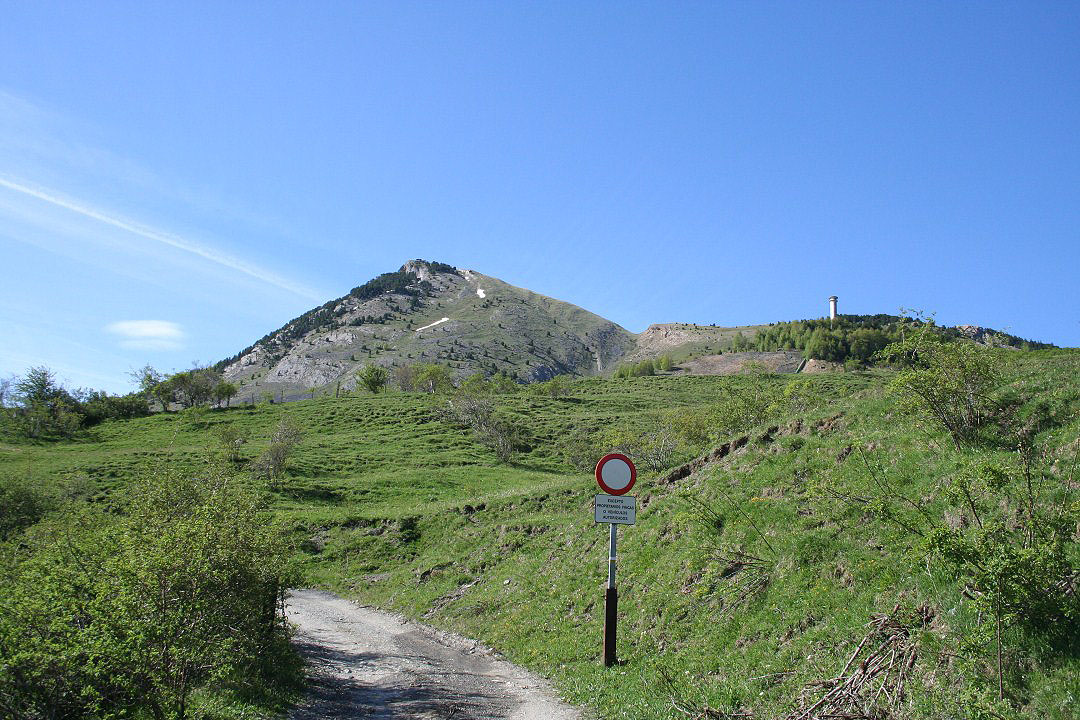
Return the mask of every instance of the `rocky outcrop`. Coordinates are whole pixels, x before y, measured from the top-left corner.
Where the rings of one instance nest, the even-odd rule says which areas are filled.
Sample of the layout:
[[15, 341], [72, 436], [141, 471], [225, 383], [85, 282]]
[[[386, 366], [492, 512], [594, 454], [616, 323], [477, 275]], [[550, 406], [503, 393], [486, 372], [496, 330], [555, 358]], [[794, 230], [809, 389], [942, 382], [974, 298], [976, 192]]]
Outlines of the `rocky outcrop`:
[[272, 383], [283, 384], [303, 388], [324, 386], [340, 378], [344, 371], [344, 362], [332, 359], [298, 357], [294, 355], [287, 355], [266, 375], [265, 383]]

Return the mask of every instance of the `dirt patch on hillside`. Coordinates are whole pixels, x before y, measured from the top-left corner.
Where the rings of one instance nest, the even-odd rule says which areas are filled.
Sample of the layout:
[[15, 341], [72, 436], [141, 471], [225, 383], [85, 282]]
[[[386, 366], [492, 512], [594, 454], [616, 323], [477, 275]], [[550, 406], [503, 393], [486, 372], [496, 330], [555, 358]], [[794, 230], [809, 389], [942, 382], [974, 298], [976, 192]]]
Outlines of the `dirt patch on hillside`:
[[798, 373], [803, 363], [802, 353], [798, 351], [777, 351], [775, 352], [742, 352], [703, 356], [679, 364], [678, 369], [679, 374], [702, 375], [726, 375], [737, 374], [756, 366], [766, 372], [777, 373]]
[[843, 371], [843, 365], [840, 363], [814, 359], [809, 359], [800, 372], [807, 373], [818, 373], [839, 372]]
[[691, 324], [692, 323], [664, 323], [651, 325], [637, 336], [634, 349], [620, 360], [624, 363], [631, 363], [669, 353], [673, 353], [682, 348], [689, 348], [689, 352], [700, 352], [705, 346], [715, 349], [723, 349], [729, 347], [733, 338], [741, 333], [747, 339], [753, 338], [757, 330], [765, 326], [722, 327]]
[[[752, 436], [748, 434], [734, 439], [691, 461], [673, 469], [657, 480], [657, 484], [670, 485], [686, 478], [710, 464], [724, 459], [745, 447], [750, 443]], [[837, 431], [842, 423], [843, 413], [838, 413], [832, 416], [819, 419], [806, 425], [800, 418], [782, 426], [778, 425], [771, 426], [753, 439], [760, 445], [768, 445], [774, 442], [777, 437], [810, 433], [827, 434]]]

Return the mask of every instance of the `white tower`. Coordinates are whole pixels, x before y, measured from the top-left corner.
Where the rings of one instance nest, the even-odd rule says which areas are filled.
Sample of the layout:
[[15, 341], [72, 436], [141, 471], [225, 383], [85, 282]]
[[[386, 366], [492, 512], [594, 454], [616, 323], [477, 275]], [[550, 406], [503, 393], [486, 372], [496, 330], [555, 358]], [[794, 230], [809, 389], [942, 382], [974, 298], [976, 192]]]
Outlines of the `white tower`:
[[831, 321], [835, 320], [837, 316], [837, 296], [829, 296], [829, 316]]

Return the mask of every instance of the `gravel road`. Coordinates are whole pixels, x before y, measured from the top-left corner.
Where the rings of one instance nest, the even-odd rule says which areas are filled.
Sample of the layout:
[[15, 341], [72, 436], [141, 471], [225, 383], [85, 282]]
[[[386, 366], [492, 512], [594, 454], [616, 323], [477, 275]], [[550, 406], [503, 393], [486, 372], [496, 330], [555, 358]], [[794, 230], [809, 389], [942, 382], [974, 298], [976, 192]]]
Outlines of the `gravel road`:
[[290, 714], [290, 720], [336, 720], [346, 718], [403, 718], [469, 720], [490, 719], [523, 720], [580, 720], [580, 712], [557, 698], [546, 683], [513, 664], [497, 659], [490, 650], [462, 637], [439, 631], [398, 616], [358, 605], [330, 593], [316, 590], [302, 590], [291, 593], [286, 606], [288, 619], [297, 626], [294, 642], [308, 661], [310, 681], [308, 698]]

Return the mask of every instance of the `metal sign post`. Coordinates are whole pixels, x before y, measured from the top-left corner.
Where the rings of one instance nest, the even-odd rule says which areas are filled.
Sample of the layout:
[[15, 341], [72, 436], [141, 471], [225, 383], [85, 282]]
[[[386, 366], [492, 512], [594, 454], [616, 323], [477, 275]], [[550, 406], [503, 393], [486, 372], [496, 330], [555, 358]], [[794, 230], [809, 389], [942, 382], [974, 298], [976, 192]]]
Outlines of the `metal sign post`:
[[605, 617], [603, 633], [603, 664], [609, 667], [615, 664], [617, 656], [616, 644], [617, 640], [617, 613], [618, 597], [615, 580], [616, 562], [617, 525], [609, 522], [609, 550], [608, 581], [605, 596]]
[[617, 614], [618, 596], [616, 586], [617, 524], [634, 524], [636, 519], [636, 497], [623, 497], [633, 486], [636, 479], [636, 467], [625, 455], [614, 453], [605, 456], [597, 463], [595, 474], [598, 484], [607, 495], [596, 495], [594, 499], [594, 518], [597, 523], [607, 522], [609, 527], [608, 581], [605, 593], [605, 616], [603, 632], [603, 664], [610, 667], [617, 662], [616, 644], [617, 634]]

